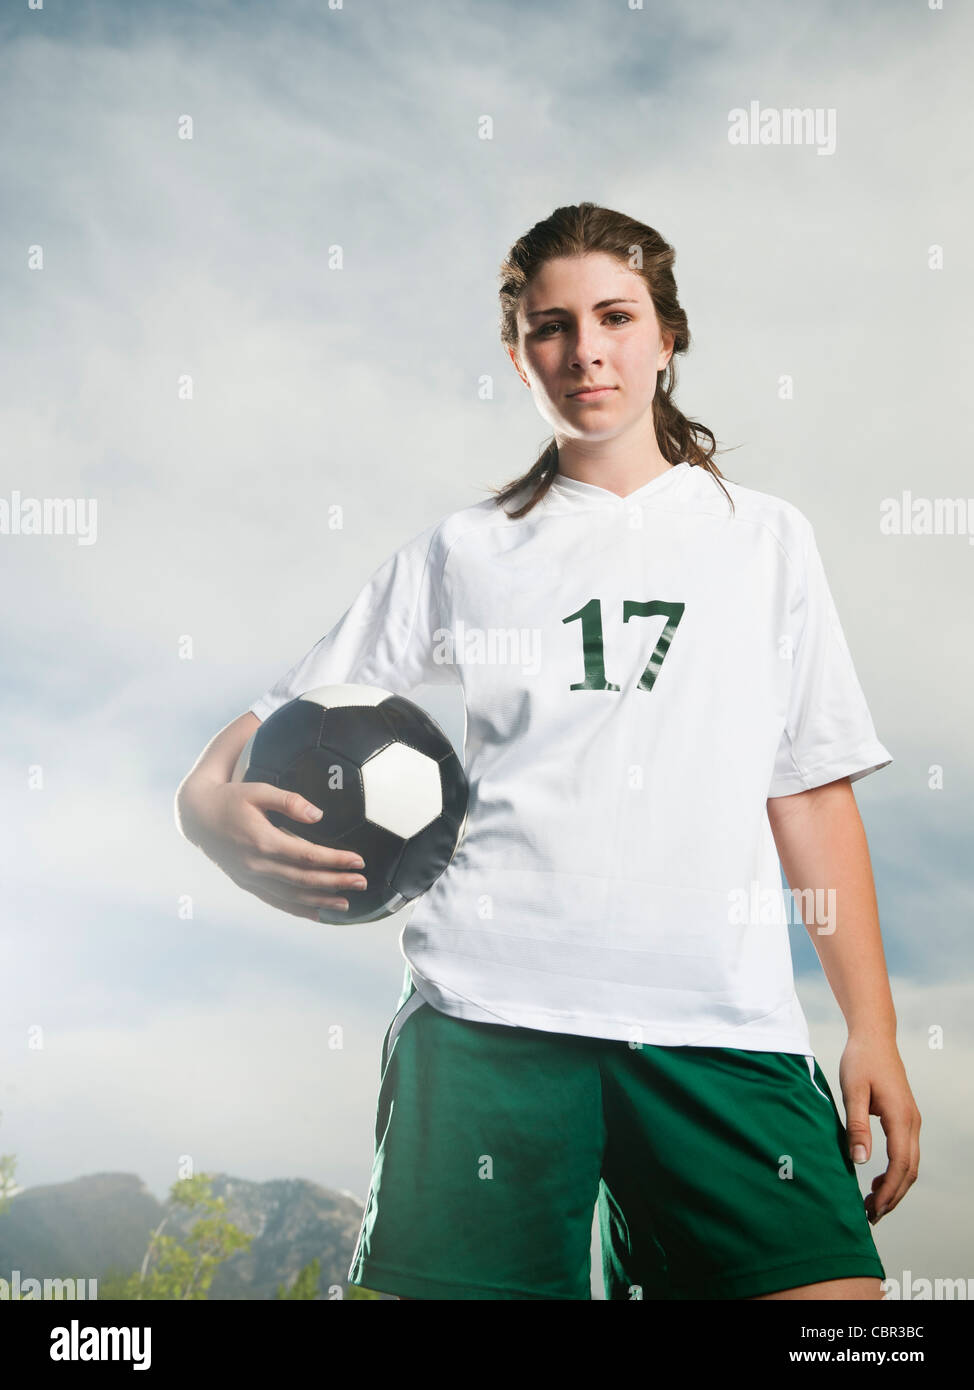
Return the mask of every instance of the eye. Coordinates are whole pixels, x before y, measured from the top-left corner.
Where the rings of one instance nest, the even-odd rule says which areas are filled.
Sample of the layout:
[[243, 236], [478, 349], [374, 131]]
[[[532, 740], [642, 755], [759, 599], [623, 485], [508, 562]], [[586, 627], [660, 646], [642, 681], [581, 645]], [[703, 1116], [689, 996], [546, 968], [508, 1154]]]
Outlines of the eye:
[[[562, 321], [549, 321], [537, 330], [536, 336], [543, 337], [554, 336], [556, 335], [546, 332], [550, 328], [557, 328], [565, 326]], [[610, 319], [620, 320], [624, 323], [632, 322], [632, 317], [622, 311], [614, 311], [605, 317], [607, 322]]]

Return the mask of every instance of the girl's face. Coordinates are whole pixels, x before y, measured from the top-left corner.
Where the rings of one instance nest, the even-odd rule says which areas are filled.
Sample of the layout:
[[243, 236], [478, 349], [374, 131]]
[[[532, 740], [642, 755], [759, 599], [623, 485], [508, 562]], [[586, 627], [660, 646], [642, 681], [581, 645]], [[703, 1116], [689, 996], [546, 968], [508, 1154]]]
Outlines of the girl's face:
[[[521, 378], [532, 390], [537, 408], [559, 439], [575, 438], [593, 441], [612, 438], [627, 431], [650, 410], [657, 383], [657, 372], [666, 367], [673, 349], [673, 334], [662, 336], [644, 279], [607, 253], [588, 253], [580, 257], [551, 259], [542, 266], [524, 292], [518, 310], [519, 349], [508, 351]], [[601, 388], [596, 393], [578, 394], [581, 387]]]

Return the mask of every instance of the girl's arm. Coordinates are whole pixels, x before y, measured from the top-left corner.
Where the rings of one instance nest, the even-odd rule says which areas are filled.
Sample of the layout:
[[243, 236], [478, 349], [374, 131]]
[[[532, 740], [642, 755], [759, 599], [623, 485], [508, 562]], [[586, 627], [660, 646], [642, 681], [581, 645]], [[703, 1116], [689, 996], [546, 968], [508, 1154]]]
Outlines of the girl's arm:
[[248, 710], [229, 723], [211, 739], [177, 789], [175, 804], [176, 823], [184, 837], [192, 843], [198, 844], [197, 796], [203, 790], [214, 785], [223, 785], [230, 781], [237, 759], [250, 737], [260, 725], [261, 721], [254, 713]]
[[[887, 973], [868, 846], [851, 783], [847, 777], [804, 792], [768, 800], [768, 814], [779, 857], [791, 891], [796, 895], [804, 892], [802, 917], [850, 1033], [872, 1034], [895, 1042], [897, 1022]], [[834, 919], [829, 922], [830, 904], [834, 907]]]
[[768, 817], [784, 873], [847, 1025], [848, 1039], [839, 1070], [850, 1152], [854, 1161], [866, 1162], [871, 1150], [870, 1114], [878, 1114], [887, 1137], [888, 1169], [873, 1179], [873, 1190], [864, 1202], [871, 1221], [896, 1205], [918, 1176], [920, 1116], [896, 1044], [896, 1018], [885, 961], [868, 845], [849, 777], [792, 795], [772, 798], [767, 803]]

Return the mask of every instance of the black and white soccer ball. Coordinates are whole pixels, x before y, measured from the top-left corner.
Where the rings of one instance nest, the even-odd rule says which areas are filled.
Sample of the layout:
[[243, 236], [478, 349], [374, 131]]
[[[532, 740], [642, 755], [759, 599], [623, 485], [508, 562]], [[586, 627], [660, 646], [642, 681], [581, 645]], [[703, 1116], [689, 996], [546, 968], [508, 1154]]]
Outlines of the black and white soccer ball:
[[370, 922], [388, 917], [428, 890], [450, 862], [463, 839], [467, 819], [468, 785], [461, 761], [438, 723], [415, 703], [375, 686], [337, 684], [308, 691], [267, 716], [242, 750], [232, 775], [235, 781], [265, 782], [300, 794], [323, 811], [319, 821], [302, 824], [271, 811], [266, 813], [274, 826], [318, 844], [361, 854], [368, 888], [341, 892], [349, 901], [348, 911], [321, 907], [317, 915], [323, 923]]

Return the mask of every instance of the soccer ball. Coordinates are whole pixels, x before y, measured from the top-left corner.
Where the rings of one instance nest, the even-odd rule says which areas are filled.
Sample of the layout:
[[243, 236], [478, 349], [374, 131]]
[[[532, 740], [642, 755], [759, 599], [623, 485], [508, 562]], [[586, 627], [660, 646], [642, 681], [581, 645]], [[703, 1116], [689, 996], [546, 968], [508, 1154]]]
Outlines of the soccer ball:
[[377, 921], [389, 916], [426, 891], [446, 868], [462, 841], [466, 827], [469, 783], [450, 740], [429, 713], [407, 699], [371, 685], [336, 685], [310, 690], [273, 712], [253, 734], [237, 760], [232, 781], [264, 782], [299, 793], [323, 811], [320, 820], [303, 825], [271, 810], [265, 814], [276, 827], [321, 845], [353, 851], [363, 857], [368, 888], [341, 892], [349, 901], [349, 910], [319, 908], [319, 920], [328, 923]]

